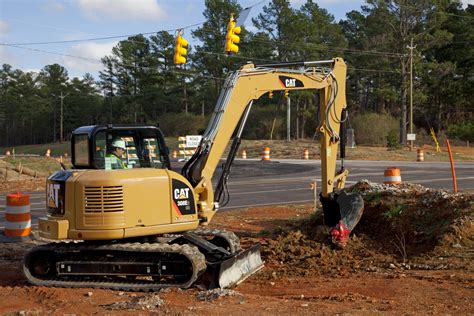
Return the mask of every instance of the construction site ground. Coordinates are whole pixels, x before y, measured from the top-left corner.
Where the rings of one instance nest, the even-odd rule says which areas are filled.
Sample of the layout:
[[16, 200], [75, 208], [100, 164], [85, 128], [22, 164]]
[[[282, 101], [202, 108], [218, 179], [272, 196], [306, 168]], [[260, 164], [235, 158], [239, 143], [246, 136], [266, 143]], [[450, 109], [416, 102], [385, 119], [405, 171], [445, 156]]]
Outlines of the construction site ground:
[[21, 257], [28, 248], [45, 241], [38, 238], [23, 243], [0, 243], [0, 314], [13, 314], [30, 315], [50, 313], [57, 314], [134, 314], [153, 313], [192, 314], [282, 314], [335, 313], [364, 314], [378, 312], [420, 314], [474, 314], [474, 262], [474, 227], [473, 223], [474, 209], [473, 195], [469, 193], [452, 194], [446, 191], [428, 189], [418, 185], [407, 184], [388, 186], [362, 181], [353, 187], [353, 191], [362, 193], [366, 205], [364, 215], [352, 235], [348, 246], [343, 250], [334, 249], [330, 242], [319, 210], [315, 212], [312, 205], [273, 206], [227, 211], [217, 214], [211, 226], [231, 230], [240, 236], [244, 247], [260, 241], [265, 268], [233, 289], [207, 291], [198, 287], [184, 290], [170, 289], [154, 293], [126, 292], [97, 289], [69, 289], [40, 287], [28, 285], [21, 272]]

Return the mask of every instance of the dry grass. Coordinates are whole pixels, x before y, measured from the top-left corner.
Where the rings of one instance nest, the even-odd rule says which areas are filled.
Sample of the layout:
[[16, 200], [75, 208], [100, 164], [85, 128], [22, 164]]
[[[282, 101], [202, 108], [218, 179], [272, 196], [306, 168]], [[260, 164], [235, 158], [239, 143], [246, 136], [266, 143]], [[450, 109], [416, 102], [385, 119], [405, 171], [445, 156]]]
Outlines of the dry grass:
[[[305, 140], [294, 140], [290, 142], [279, 140], [244, 140], [241, 145], [239, 156], [244, 149], [248, 158], [257, 158], [261, 157], [262, 148], [266, 146], [271, 147], [271, 158], [281, 158], [302, 159], [305, 148], [310, 150], [310, 159], [320, 159], [319, 143], [317, 141]], [[416, 147], [412, 152], [408, 147], [395, 150], [388, 150], [387, 147], [365, 146], [356, 146], [356, 148], [346, 148], [346, 159], [357, 160], [379, 160], [402, 161], [416, 161], [417, 157]], [[425, 161], [449, 161], [449, 159], [446, 147], [442, 147], [440, 153], [435, 151], [435, 147], [426, 145], [422, 147], [424, 153]], [[474, 147], [467, 147], [456, 146], [452, 148], [454, 161], [474, 161]]]

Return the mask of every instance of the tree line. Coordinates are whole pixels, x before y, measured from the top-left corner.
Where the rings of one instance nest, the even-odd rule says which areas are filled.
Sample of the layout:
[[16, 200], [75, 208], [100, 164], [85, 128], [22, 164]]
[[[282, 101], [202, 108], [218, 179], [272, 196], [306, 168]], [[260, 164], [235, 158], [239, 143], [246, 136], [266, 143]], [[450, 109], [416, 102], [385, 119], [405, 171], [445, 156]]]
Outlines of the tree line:
[[[6, 146], [59, 141], [67, 137], [74, 128], [82, 125], [106, 123], [133, 123], [160, 124], [167, 135], [198, 132], [203, 129], [216, 101], [226, 75], [249, 61], [260, 64], [278, 61], [320, 60], [339, 56], [344, 58], [349, 66], [346, 89], [349, 110], [353, 114], [379, 113], [396, 117], [399, 123], [398, 134], [400, 144], [405, 142], [409, 117], [411, 60], [413, 65], [413, 119], [417, 128], [454, 131], [457, 137], [472, 139], [474, 132], [472, 95], [474, 80], [473, 65], [474, 59], [474, 6], [463, 7], [455, 1], [419, 0], [369, 0], [358, 10], [351, 11], [340, 21], [312, 0], [308, 0], [298, 8], [292, 7], [287, 0], [273, 0], [263, 6], [262, 12], [253, 18], [248, 29], [243, 27], [239, 53], [235, 55], [223, 54], [226, 28], [231, 13], [238, 14], [242, 9], [236, 0], [205, 0], [205, 22], [193, 30], [185, 30], [184, 37], [191, 37], [198, 43], [189, 48], [188, 61], [184, 66], [173, 66], [174, 34], [162, 31], [150, 36], [137, 35], [119, 42], [112, 50], [111, 54], [102, 58], [103, 67], [97, 79], [87, 73], [81, 78], [70, 78], [66, 68], [58, 64], [46, 65], [39, 73], [22, 71], [4, 63], [0, 71], [0, 146]], [[272, 99], [265, 97], [254, 108], [244, 136], [251, 138], [284, 138], [286, 113], [283, 97], [277, 93]], [[292, 93], [292, 135], [296, 138], [313, 136], [316, 126], [318, 99], [313, 93], [302, 91]]]

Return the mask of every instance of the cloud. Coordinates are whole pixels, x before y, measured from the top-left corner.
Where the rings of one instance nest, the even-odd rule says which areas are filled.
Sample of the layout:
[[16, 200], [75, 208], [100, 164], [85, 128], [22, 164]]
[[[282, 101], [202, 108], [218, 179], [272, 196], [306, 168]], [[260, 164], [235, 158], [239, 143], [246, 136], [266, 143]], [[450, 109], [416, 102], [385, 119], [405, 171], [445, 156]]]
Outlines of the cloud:
[[128, 20], [132, 19], [141, 20], [151, 20], [155, 21], [166, 16], [165, 11], [158, 4], [155, 0], [134, 0], [136, 1], [128, 0], [78, 0], [79, 7], [84, 13], [84, 14], [90, 18], [97, 19], [106, 16], [120, 20]]
[[0, 45], [0, 57], [1, 63], [0, 61], [0, 66], [3, 64], [8, 64], [12, 65], [16, 63], [16, 59], [14, 55], [11, 52], [8, 47]]
[[[73, 56], [83, 57], [84, 59], [77, 58], [71, 57], [67, 57], [64, 59], [64, 63], [67, 69], [74, 73], [75, 72], [80, 72], [84, 73], [87, 72], [92, 73], [97, 72], [103, 69], [100, 59], [105, 56], [111, 54], [111, 49], [117, 44], [117, 40], [112, 42], [102, 43], [91, 42], [81, 43], [73, 46], [68, 50], [66, 54]], [[99, 61], [94, 63], [94, 60]]]
[[462, 0], [461, 3], [462, 1], [462, 6], [464, 9], [469, 5], [474, 5], [474, 0]]
[[4, 35], [8, 33], [10, 29], [10, 25], [7, 22], [3, 21], [0, 20], [0, 35]]
[[[320, 6], [323, 5], [348, 5], [355, 4], [360, 5], [358, 4], [362, 4], [365, 2], [362, 0], [320, 0], [316, 1], [313, 1]], [[308, 1], [306, 0], [290, 0], [290, 2], [291, 6], [295, 7], [299, 7], [303, 5]], [[470, 1], [474, 1], [474, 0], [467, 0]]]
[[53, 0], [48, 0], [50, 1], [45, 2], [41, 7], [42, 10], [48, 12], [62, 12], [65, 10], [65, 6], [64, 4]]

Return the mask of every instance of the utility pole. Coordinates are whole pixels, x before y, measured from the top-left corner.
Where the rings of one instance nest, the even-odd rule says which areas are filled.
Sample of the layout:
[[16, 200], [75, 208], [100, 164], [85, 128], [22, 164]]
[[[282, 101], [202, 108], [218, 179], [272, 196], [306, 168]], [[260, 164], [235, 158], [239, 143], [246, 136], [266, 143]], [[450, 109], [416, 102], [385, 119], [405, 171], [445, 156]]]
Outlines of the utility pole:
[[[413, 45], [413, 38], [412, 36], [410, 46], [407, 46], [408, 49], [410, 49], [410, 122], [409, 120], [410, 128], [410, 134], [413, 134], [413, 49], [417, 47]], [[413, 150], [413, 139], [411, 139], [410, 142], [410, 150]]]
[[62, 143], [64, 139], [63, 138], [63, 122], [64, 118], [63, 113], [63, 101], [65, 97], [69, 94], [63, 95], [63, 93], [61, 90], [60, 100], [61, 98], [60, 109], [60, 143]]

